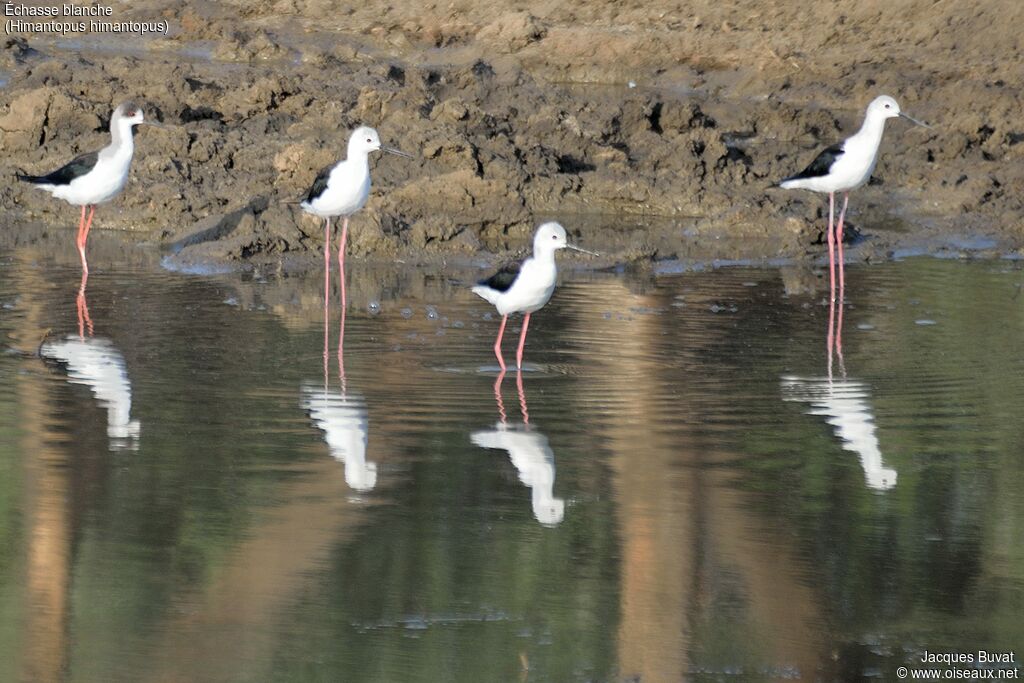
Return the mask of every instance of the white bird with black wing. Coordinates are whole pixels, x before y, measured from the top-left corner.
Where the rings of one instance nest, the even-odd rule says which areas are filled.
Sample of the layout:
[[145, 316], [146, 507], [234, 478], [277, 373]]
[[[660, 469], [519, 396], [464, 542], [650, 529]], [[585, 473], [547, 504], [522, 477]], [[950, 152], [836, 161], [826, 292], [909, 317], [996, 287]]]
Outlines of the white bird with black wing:
[[[73, 205], [82, 206], [76, 243], [79, 251], [84, 273], [88, 273], [85, 246], [96, 205], [109, 201], [121, 192], [126, 184], [134, 151], [133, 127], [142, 124], [159, 126], [145, 121], [142, 109], [132, 102], [125, 102], [116, 108], [110, 121], [111, 143], [101, 150], [80, 155], [64, 166], [48, 174], [37, 176], [17, 174], [18, 180], [30, 183]], [[85, 214], [89, 208], [88, 220]]]
[[[802, 171], [781, 181], [778, 186], [784, 189], [803, 189], [829, 194], [829, 223], [827, 237], [830, 262], [830, 279], [833, 300], [835, 296], [835, 266], [836, 260], [834, 243], [838, 243], [838, 258], [841, 287], [844, 281], [843, 270], [842, 233], [849, 192], [865, 184], [869, 179], [875, 167], [886, 119], [900, 117], [920, 126], [930, 127], [902, 112], [897, 102], [891, 97], [882, 95], [874, 99], [868, 106], [863, 124], [856, 134], [839, 143], [825, 149]], [[844, 197], [843, 205], [833, 234], [834, 203], [836, 192], [842, 192]]]
[[[343, 270], [349, 218], [364, 206], [369, 196], [371, 185], [369, 162], [369, 153], [380, 151], [408, 158], [413, 156], [399, 150], [383, 146], [376, 130], [365, 125], [355, 129], [350, 135], [345, 159], [322, 170], [315, 179], [304, 201], [300, 203], [303, 211], [325, 219], [325, 283], [329, 277], [329, 255], [331, 219], [339, 216], [343, 219], [341, 240], [338, 252], [339, 267]], [[342, 294], [344, 307], [344, 279], [342, 279]]]
[[517, 368], [521, 369], [524, 345], [531, 313], [540, 309], [548, 302], [554, 290], [557, 276], [555, 252], [560, 249], [567, 248], [593, 255], [598, 255], [569, 243], [565, 229], [559, 223], [549, 222], [540, 226], [535, 234], [533, 246], [533, 256], [518, 264], [503, 268], [489, 278], [478, 283], [472, 291], [492, 304], [503, 317], [494, 349], [502, 371], [506, 368], [501, 352], [501, 343], [509, 313], [525, 313], [517, 354]]

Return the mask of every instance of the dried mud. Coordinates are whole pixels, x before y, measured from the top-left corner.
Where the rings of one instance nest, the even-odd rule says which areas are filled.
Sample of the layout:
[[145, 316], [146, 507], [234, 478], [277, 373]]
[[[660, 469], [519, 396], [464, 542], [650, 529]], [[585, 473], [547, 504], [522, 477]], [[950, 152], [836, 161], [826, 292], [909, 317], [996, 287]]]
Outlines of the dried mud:
[[115, 104], [130, 97], [147, 102], [150, 116], [173, 127], [140, 129], [130, 182], [122, 196], [97, 212], [97, 225], [163, 245], [173, 266], [188, 268], [211, 263], [309, 265], [322, 259], [323, 227], [294, 204], [321, 168], [343, 156], [349, 129], [364, 122], [377, 128], [386, 142], [416, 155], [413, 161], [385, 155], [372, 160], [374, 187], [370, 202], [351, 222], [350, 253], [367, 260], [472, 260], [484, 253], [524, 248], [538, 219], [558, 217], [582, 243], [603, 253], [595, 264], [670, 260], [797, 259], [820, 255], [827, 200], [815, 194], [770, 189], [773, 182], [807, 165], [817, 149], [855, 131], [867, 102], [878, 93], [892, 94], [912, 114], [936, 126], [930, 130], [890, 121], [874, 180], [851, 198], [852, 259], [876, 259], [907, 252], [1019, 253], [1024, 242], [1024, 125], [1022, 101], [1021, 3], [897, 0], [887, 3], [641, 2], [389, 4], [371, 0], [354, 8], [323, 0], [280, 0], [249, 3], [137, 2], [118, 19], [167, 18], [176, 31], [168, 38], [111, 41], [96, 37], [76, 43], [44, 35], [7, 39], [2, 58], [7, 81], [0, 113], [0, 143], [3, 147], [1, 203], [18, 220], [74, 229], [76, 210], [12, 178], [15, 171], [46, 172], [78, 153], [105, 145], [107, 116]]

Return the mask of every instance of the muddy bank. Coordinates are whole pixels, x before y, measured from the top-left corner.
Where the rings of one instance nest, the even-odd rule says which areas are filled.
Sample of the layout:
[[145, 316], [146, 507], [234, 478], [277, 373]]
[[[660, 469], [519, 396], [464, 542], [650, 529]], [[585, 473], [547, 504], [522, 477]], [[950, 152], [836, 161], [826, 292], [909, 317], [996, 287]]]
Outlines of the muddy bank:
[[[260, 3], [138, 3], [121, 18], [168, 18], [176, 32], [167, 38], [126, 41], [115, 50], [100, 37], [71, 46], [44, 34], [6, 41], [3, 59], [9, 79], [0, 116], [3, 173], [49, 171], [75, 154], [105, 145], [107, 116], [114, 105], [129, 96], [148, 102], [151, 115], [175, 128], [140, 130], [130, 183], [122, 197], [97, 212], [97, 227], [135, 231], [162, 243], [181, 267], [209, 262], [318, 264], [324, 238], [320, 224], [295, 206], [320, 168], [343, 156], [348, 130], [361, 123], [374, 125], [386, 141], [416, 155], [414, 161], [387, 156], [373, 160], [374, 195], [352, 224], [349, 249], [357, 257], [385, 260], [464, 259], [523, 246], [539, 218], [556, 217], [607, 261], [797, 257], [818, 253], [826, 203], [814, 194], [765, 189], [774, 181], [805, 166], [818, 148], [854, 131], [869, 98], [884, 91], [897, 97], [907, 111], [936, 125], [931, 131], [890, 122], [875, 178], [850, 203], [856, 258], [883, 258], [902, 249], [997, 243], [1005, 251], [1024, 244], [1024, 134], [1018, 21], [1024, 14], [1017, 2], [962, 3], [954, 8], [911, 0], [866, 9], [862, 3], [836, 3], [829, 11], [741, 2], [724, 9], [713, 3], [521, 3], [513, 12], [476, 1], [405, 9], [372, 1], [350, 11], [319, 0]], [[74, 229], [75, 210], [31, 187], [11, 182], [0, 187], [3, 208], [28, 220]]]

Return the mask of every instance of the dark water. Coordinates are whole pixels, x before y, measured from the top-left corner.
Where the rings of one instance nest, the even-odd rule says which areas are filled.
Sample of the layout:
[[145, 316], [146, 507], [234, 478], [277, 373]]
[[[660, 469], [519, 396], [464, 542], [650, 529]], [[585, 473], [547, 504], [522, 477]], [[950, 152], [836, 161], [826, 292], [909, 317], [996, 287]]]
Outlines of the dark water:
[[[82, 337], [78, 333], [78, 271], [23, 249], [0, 254], [0, 471], [0, 681], [479, 681], [888, 680], [923, 652], [1019, 651], [1024, 640], [1024, 383], [1024, 277], [1017, 263], [920, 260], [851, 268], [840, 358], [828, 373], [824, 294], [799, 294], [806, 272], [740, 268], [654, 277], [566, 273], [551, 305], [533, 317], [521, 390], [510, 373], [495, 398], [496, 365], [490, 350], [497, 324], [485, 304], [452, 280], [427, 271], [393, 272], [350, 266], [343, 378], [338, 355], [338, 291], [332, 292], [325, 375], [323, 297], [320, 277], [188, 276], [147, 270], [96, 268], [88, 283]], [[506, 358], [513, 357], [517, 325], [506, 336]]]

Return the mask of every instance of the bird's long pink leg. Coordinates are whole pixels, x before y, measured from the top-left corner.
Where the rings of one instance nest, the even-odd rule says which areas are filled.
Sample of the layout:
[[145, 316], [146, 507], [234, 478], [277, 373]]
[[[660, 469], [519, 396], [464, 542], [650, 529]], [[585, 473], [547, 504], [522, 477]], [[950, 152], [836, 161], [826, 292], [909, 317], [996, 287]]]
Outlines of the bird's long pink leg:
[[329, 345], [329, 290], [330, 244], [330, 218], [326, 217], [325, 244], [325, 275], [324, 284], [324, 340], [323, 355], [324, 377], [324, 390], [326, 395], [328, 384], [329, 362], [328, 343]]
[[526, 313], [524, 319], [519, 344], [517, 350], [517, 369], [521, 370], [523, 354], [530, 317], [530, 313]]
[[[843, 299], [845, 281], [844, 268], [843, 241], [843, 229], [845, 214], [848, 204], [848, 193], [844, 193], [844, 199], [835, 230], [838, 253], [839, 285], [839, 299]], [[841, 318], [841, 307], [840, 309], [840, 320]]]
[[499, 364], [502, 373], [504, 373], [506, 369], [505, 363], [504, 363], [501, 351], [501, 343], [508, 317], [507, 315], [504, 315], [501, 323], [496, 341], [494, 345], [494, 352]]
[[830, 300], [835, 301], [835, 264], [834, 241], [833, 229], [834, 219], [834, 192], [829, 192], [829, 220], [827, 236], [830, 264]]
[[341, 311], [340, 330], [340, 334], [338, 350], [339, 370], [342, 382], [344, 385], [345, 377], [343, 355], [343, 351], [347, 302], [346, 289], [345, 256], [345, 251], [347, 239], [348, 218], [346, 215], [343, 220], [342, 232], [339, 247], [338, 255], [340, 275]]
[[80, 220], [76, 236], [76, 246], [79, 252], [83, 268], [83, 271], [87, 272], [87, 265], [84, 250], [84, 242], [83, 238], [87, 206], [82, 204], [81, 211]]
[[325, 220], [325, 293], [329, 285], [330, 252], [331, 220], [328, 216]]
[[84, 226], [86, 218], [86, 212], [87, 206], [82, 204], [81, 209], [80, 220], [77, 231], [76, 236], [76, 245], [80, 245]]
[[96, 206], [92, 205], [89, 208], [89, 214], [82, 231], [80, 241], [79, 249], [84, 272], [88, 273], [88, 267], [85, 252], [86, 242], [93, 218]]
[[347, 239], [348, 218], [346, 215], [343, 219], [342, 233], [338, 253], [339, 266], [341, 271], [341, 289], [342, 309], [346, 308], [345, 274], [344, 272], [345, 260], [345, 251]]
[[[346, 315], [346, 308], [343, 303], [341, 310], [339, 329], [339, 341], [337, 354], [339, 367], [339, 377], [341, 382], [343, 395], [346, 391], [346, 379], [344, 361], [344, 346]], [[343, 267], [341, 270], [342, 296], [344, 302], [345, 275]]]

